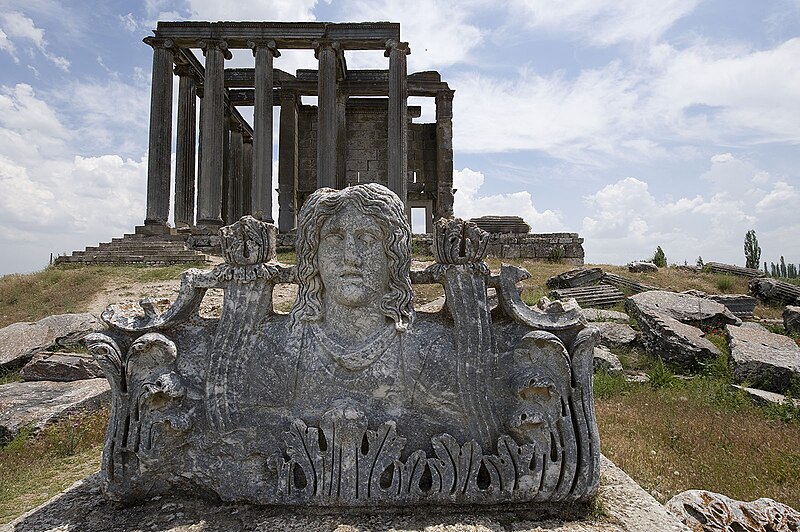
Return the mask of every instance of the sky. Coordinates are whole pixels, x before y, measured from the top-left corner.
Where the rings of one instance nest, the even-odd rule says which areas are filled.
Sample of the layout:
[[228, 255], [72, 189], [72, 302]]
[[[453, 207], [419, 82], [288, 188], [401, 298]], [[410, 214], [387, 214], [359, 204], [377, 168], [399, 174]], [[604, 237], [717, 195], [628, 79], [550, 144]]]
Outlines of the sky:
[[[756, 230], [764, 261], [800, 262], [800, 0], [568, 0], [459, 1], [317, 0], [83, 0], [75, 2], [0, 0], [0, 275], [44, 269], [51, 254], [71, 252], [130, 232], [144, 220], [152, 49], [142, 42], [159, 20], [390, 21], [401, 23], [401, 39], [410, 43], [409, 71], [438, 70], [454, 91], [454, 151], [455, 215], [464, 218], [493, 214], [521, 215], [536, 232], [577, 232], [583, 237], [587, 263], [618, 264], [649, 258], [660, 245], [671, 263], [692, 264], [699, 258], [744, 265], [743, 238], [748, 229]], [[316, 66], [313, 51], [284, 51], [273, 66], [288, 72]], [[379, 51], [347, 54], [348, 68], [388, 68], [388, 61]], [[411, 98], [409, 104], [424, 107], [419, 123], [435, 120], [432, 100]], [[252, 67], [251, 51], [235, 51], [228, 67]]]

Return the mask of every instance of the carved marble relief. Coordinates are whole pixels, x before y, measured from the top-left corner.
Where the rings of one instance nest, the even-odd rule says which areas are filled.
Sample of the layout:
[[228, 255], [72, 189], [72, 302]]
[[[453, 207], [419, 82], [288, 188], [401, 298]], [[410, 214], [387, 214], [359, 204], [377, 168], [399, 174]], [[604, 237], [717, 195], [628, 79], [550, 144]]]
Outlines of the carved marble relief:
[[[275, 227], [247, 216], [220, 231], [225, 261], [210, 272], [190, 270], [183, 275], [180, 297], [161, 315], [145, 302], [143, 315], [128, 317], [112, 305], [103, 315], [113, 332], [88, 337], [89, 349], [102, 364], [113, 390], [112, 415], [104, 449], [103, 475], [108, 496], [128, 501], [174, 489], [187, 489], [232, 501], [329, 506], [399, 506], [414, 504], [584, 503], [598, 491], [599, 445], [592, 395], [592, 353], [598, 333], [587, 327], [575, 303], [543, 300], [533, 308], [522, 302], [517, 284], [527, 276], [526, 270], [505, 264], [496, 274], [482, 261], [488, 235], [472, 223], [443, 218], [435, 225], [435, 265], [411, 273], [410, 230], [399, 198], [382, 185], [366, 184], [340, 190], [320, 189], [307, 199], [297, 221], [297, 266], [286, 266], [275, 261]], [[446, 306], [439, 313], [414, 313], [412, 284], [443, 284]], [[271, 304], [274, 285], [296, 282], [299, 294], [290, 314], [277, 313]], [[197, 311], [206, 289], [224, 289], [223, 311], [218, 321], [201, 318]], [[486, 298], [489, 286], [497, 290], [499, 305], [492, 310]]]

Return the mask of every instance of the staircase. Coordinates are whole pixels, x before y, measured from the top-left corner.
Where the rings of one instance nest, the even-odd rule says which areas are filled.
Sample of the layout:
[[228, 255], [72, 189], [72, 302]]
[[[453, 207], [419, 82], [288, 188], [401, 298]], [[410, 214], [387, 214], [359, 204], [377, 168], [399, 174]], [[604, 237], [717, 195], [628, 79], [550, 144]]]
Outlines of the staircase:
[[55, 261], [55, 265], [66, 264], [142, 265], [157, 266], [203, 262], [210, 263], [210, 259], [207, 255], [187, 247], [186, 242], [188, 234], [171, 233], [150, 235], [142, 234], [126, 234], [120, 238], [113, 238], [111, 242], [101, 243], [97, 246], [91, 246], [82, 251], [75, 251], [70, 255], [58, 256]]

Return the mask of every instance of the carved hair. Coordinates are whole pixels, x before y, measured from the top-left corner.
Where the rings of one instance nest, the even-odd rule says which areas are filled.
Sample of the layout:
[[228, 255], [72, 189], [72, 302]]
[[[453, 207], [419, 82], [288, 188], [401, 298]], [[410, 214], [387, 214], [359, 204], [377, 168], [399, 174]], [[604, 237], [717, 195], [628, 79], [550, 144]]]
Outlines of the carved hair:
[[389, 287], [380, 304], [380, 308], [384, 315], [393, 320], [398, 331], [406, 331], [414, 317], [410, 276], [411, 252], [411, 230], [405, 215], [403, 205], [398, 196], [382, 185], [374, 183], [351, 186], [339, 191], [328, 188], [320, 188], [307, 198], [298, 217], [296, 245], [299, 291], [295, 305], [290, 314], [290, 325], [294, 326], [300, 321], [315, 321], [321, 319], [322, 309], [321, 293], [323, 288], [318, 261], [318, 251], [320, 243], [320, 231], [325, 222], [336, 214], [346, 205], [352, 205], [363, 214], [373, 218], [384, 234], [383, 249], [388, 259]]

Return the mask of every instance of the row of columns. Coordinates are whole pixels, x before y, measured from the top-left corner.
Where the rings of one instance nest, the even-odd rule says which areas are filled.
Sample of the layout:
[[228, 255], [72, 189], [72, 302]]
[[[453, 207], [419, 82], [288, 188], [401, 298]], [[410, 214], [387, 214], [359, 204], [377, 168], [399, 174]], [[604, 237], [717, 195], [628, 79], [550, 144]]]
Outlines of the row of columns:
[[[193, 68], [187, 64], [178, 64], [173, 71], [179, 78], [175, 188], [175, 222], [178, 227], [194, 226], [195, 186], [197, 181], [197, 208], [196, 225], [215, 232], [223, 223], [250, 213], [260, 220], [272, 222], [272, 186], [273, 59], [280, 55], [274, 41], [248, 42], [255, 59], [255, 100], [253, 138], [247, 143], [240, 125], [230, 125], [226, 116], [224, 78], [224, 61], [232, 57], [224, 40], [207, 39], [199, 43], [206, 59], [202, 93], [197, 88]], [[153, 61], [145, 228], [155, 231], [166, 228], [169, 214], [172, 117], [173, 66], [176, 49], [172, 40], [148, 36], [144, 41], [153, 48]], [[338, 67], [341, 50], [339, 43], [327, 40], [314, 42], [315, 55], [319, 61], [318, 90], [317, 187], [343, 187], [337, 178], [342, 134], [344, 104], [338, 90]], [[388, 40], [385, 54], [389, 60], [388, 181], [390, 188], [406, 203], [407, 155], [407, 43]], [[297, 96], [288, 94], [280, 100], [281, 110], [279, 174], [280, 231], [288, 231], [294, 226], [294, 202], [297, 177]], [[196, 155], [196, 99], [201, 96], [199, 143]], [[198, 175], [195, 181], [195, 154], [199, 160]]]

